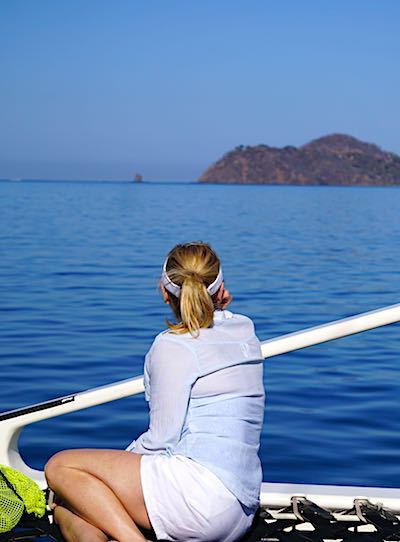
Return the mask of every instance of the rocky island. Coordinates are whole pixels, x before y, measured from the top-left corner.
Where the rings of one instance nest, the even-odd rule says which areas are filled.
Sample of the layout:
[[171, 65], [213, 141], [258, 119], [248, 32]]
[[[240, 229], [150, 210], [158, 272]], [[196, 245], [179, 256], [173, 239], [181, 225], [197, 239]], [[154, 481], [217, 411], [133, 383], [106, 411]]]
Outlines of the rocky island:
[[249, 146], [239, 146], [226, 154], [204, 172], [198, 180], [203, 183], [262, 184], [287, 185], [348, 185], [352, 186], [371, 185], [400, 185], [400, 156], [394, 153], [381, 150], [377, 145], [361, 141], [351, 136], [342, 134], [332, 134], [312, 141], [300, 147], [288, 146], [279, 149], [265, 145]]

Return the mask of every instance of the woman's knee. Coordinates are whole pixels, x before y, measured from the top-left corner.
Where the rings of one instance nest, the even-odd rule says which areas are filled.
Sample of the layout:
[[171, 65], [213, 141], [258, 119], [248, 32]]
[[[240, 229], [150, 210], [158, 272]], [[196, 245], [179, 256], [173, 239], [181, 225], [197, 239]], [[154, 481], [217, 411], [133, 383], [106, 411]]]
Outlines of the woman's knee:
[[64, 468], [69, 466], [69, 451], [61, 451], [52, 456], [49, 460], [45, 466], [45, 474], [47, 482], [50, 487], [54, 487], [62, 472]]

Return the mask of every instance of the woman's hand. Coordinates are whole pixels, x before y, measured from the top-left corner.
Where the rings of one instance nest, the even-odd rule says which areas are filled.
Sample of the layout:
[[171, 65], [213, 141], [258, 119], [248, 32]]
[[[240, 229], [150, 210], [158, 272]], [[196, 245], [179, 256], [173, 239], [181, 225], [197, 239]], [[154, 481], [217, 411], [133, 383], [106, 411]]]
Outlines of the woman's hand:
[[218, 307], [222, 310], [223, 310], [232, 302], [233, 298], [230, 294], [229, 289], [228, 291], [225, 287], [223, 282], [217, 293], [217, 299]]

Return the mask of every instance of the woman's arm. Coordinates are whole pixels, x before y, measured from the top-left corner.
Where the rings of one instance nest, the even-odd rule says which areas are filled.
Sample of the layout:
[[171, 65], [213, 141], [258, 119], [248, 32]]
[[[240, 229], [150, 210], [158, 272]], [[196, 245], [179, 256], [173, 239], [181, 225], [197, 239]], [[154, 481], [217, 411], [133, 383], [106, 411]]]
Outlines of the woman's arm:
[[192, 387], [198, 376], [197, 362], [193, 353], [178, 339], [172, 339], [161, 336], [153, 346], [146, 359], [146, 367], [148, 371], [150, 385], [148, 390], [150, 407], [150, 422], [148, 431], [142, 434], [128, 449], [137, 453], [147, 454], [172, 449], [179, 442], [186, 415]]

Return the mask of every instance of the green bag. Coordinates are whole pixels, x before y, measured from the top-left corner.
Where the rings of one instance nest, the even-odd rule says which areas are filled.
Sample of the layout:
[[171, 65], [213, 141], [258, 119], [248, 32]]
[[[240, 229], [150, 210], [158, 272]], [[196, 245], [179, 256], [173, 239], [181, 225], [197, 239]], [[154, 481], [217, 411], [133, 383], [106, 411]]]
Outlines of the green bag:
[[44, 516], [46, 507], [46, 500], [43, 492], [37, 484], [27, 476], [16, 470], [4, 465], [0, 465], [0, 533], [6, 532], [12, 530], [18, 523], [24, 513], [40, 518]]

